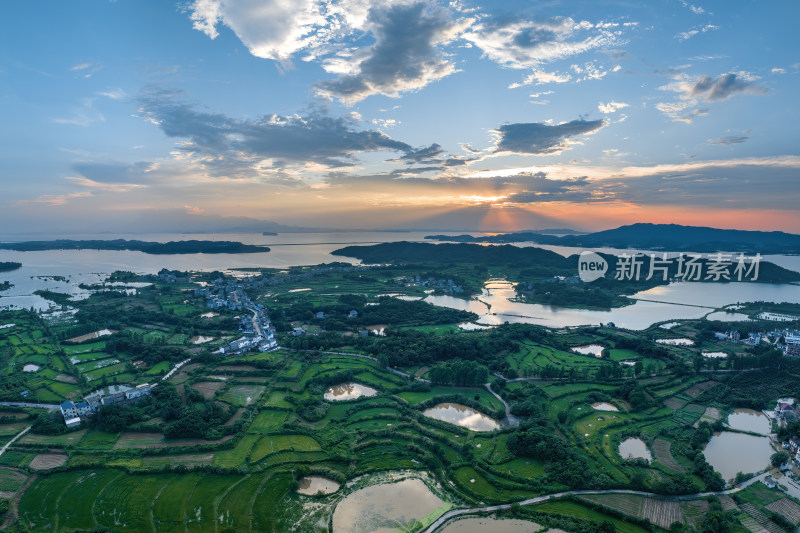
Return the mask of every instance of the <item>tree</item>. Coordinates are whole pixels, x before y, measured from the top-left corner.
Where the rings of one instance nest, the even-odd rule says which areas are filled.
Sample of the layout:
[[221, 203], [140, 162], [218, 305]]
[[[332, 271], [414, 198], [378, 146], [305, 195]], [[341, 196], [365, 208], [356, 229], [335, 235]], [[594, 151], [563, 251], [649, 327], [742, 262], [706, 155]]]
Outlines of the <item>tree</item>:
[[775, 467], [779, 467], [783, 464], [788, 462], [790, 457], [788, 453], [784, 451], [780, 451], [773, 454], [770, 458], [771, 465]]

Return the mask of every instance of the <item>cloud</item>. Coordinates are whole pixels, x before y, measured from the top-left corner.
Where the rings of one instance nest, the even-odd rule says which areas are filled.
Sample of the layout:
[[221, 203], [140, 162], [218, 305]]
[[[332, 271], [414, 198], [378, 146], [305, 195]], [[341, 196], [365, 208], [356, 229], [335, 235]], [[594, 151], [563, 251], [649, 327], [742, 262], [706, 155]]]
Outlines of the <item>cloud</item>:
[[616, 102], [611, 101], [607, 104], [599, 103], [598, 108], [601, 113], [608, 114], [614, 113], [620, 109], [630, 106], [626, 103]]
[[91, 62], [81, 62], [70, 67], [69, 70], [76, 73], [80, 77], [87, 79], [91, 78], [93, 74], [97, 72], [103, 68], [103, 65]]
[[685, 32], [678, 33], [675, 37], [681, 41], [685, 41], [695, 36], [700, 33], [705, 33], [711, 31], [718, 30], [720, 27], [712, 24], [708, 24], [704, 26], [698, 26], [691, 29]]
[[551, 83], [566, 83], [572, 79], [571, 75], [567, 74], [560, 74], [556, 72], [548, 72], [538, 69], [534, 69], [532, 73], [527, 76], [522, 82], [510, 84], [508, 88], [512, 89], [524, 86], [529, 85], [535, 82], [537, 85]]
[[702, 14], [707, 13], [705, 9], [699, 6], [693, 5], [688, 2], [685, 0], [681, 0], [681, 4], [685, 7], [689, 8], [693, 13], [698, 14]]
[[534, 20], [519, 20], [514, 16], [483, 21], [473, 26], [471, 30], [464, 33], [463, 38], [480, 48], [486, 57], [499, 64], [515, 69], [536, 68], [541, 64], [565, 58], [595, 49], [610, 47], [619, 42], [618, 31], [612, 27], [605, 27], [602, 23], [595, 25], [585, 21], [579, 23], [568, 17]]
[[33, 200], [22, 200], [16, 203], [22, 205], [34, 205], [57, 206], [65, 205], [76, 199], [89, 197], [93, 196], [93, 193], [89, 191], [83, 191], [85, 192], [80, 192], [56, 195], [49, 194], [40, 196]]
[[104, 115], [98, 110], [94, 108], [94, 98], [85, 98], [79, 107], [72, 109], [72, 115], [68, 117], [61, 117], [53, 118], [52, 121], [59, 124], [67, 124], [87, 127], [95, 123], [105, 121]]
[[184, 139], [179, 145], [181, 151], [193, 157], [214, 175], [232, 177], [252, 177], [269, 170], [287, 170], [292, 166], [306, 167], [316, 164], [315, 170], [356, 165], [356, 154], [363, 152], [394, 151], [402, 154], [399, 161], [423, 161], [442, 154], [441, 147], [435, 144], [425, 148], [417, 149], [404, 142], [393, 139], [378, 130], [356, 130], [356, 122], [349, 116], [336, 118], [319, 109], [313, 109], [303, 116], [269, 114], [257, 119], [239, 119], [220, 114], [201, 111], [195, 106], [185, 102], [174, 92], [157, 90], [138, 98], [140, 113], [156, 125], [169, 137]]
[[96, 191], [115, 192], [127, 192], [136, 189], [148, 187], [146, 185], [131, 183], [107, 183], [95, 181], [84, 177], [65, 177], [66, 180], [79, 187], [90, 188]]
[[113, 100], [120, 100], [124, 99], [128, 97], [127, 92], [120, 88], [113, 89], [99, 92], [98, 95], [106, 97]]
[[738, 144], [746, 142], [750, 137], [743, 135], [735, 135], [733, 136], [729, 136], [718, 138], [712, 138], [707, 141], [709, 144], [722, 145], [727, 145]]
[[786, 74], [786, 69], [778, 67], [776, 67], [771, 69], [771, 73], [776, 74]]
[[722, 101], [727, 99], [737, 93], [752, 94], [765, 94], [767, 89], [756, 84], [752, 81], [745, 79], [740, 75], [733, 73], [729, 73], [716, 77], [701, 76], [689, 90], [688, 95], [692, 97], [700, 97], [707, 101]]
[[683, 73], [679, 73], [673, 76], [673, 81], [659, 88], [659, 90], [678, 93], [680, 100], [676, 102], [664, 102], [656, 104], [656, 108], [674, 120], [690, 123], [694, 116], [702, 116], [708, 114], [708, 109], [696, 108], [700, 101], [711, 102], [723, 101], [737, 94], [765, 94], [768, 90], [757, 83], [758, 77], [744, 71], [734, 73], [732, 72], [713, 77], [707, 76], [691, 77]]
[[339, 78], [322, 82], [316, 85], [319, 92], [325, 96], [337, 98], [346, 104], [351, 105], [371, 95], [380, 94], [396, 97], [401, 93], [419, 89], [456, 71], [454, 64], [446, 59], [440, 47], [452, 41], [472, 20], [454, 21], [448, 11], [438, 7], [429, 7], [422, 3], [408, 5], [376, 6], [370, 9], [366, 27], [376, 40], [373, 45], [323, 62], [325, 70], [342, 74]]
[[556, 125], [550, 125], [543, 123], [526, 123], [506, 124], [499, 127], [495, 132], [498, 136], [498, 141], [495, 149], [496, 153], [508, 152], [521, 154], [540, 155], [556, 154], [568, 149], [570, 144], [569, 138], [593, 133], [605, 126], [606, 122], [602, 120], [590, 121], [578, 120]]
[[[117, 185], [122, 184], [140, 184], [149, 180], [148, 174], [159, 168], [157, 164], [151, 162], [123, 163], [119, 162], [97, 161], [82, 161], [72, 165], [73, 170], [92, 183], [113, 184]], [[67, 178], [75, 180], [79, 178]]]

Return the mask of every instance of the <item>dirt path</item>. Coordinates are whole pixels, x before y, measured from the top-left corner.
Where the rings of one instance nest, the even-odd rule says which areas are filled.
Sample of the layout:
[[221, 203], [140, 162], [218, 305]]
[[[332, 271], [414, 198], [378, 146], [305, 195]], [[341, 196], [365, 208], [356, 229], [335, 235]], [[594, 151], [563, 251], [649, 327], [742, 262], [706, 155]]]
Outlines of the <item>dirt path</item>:
[[24, 429], [1, 448], [0, 449], [0, 456], [3, 455], [12, 444], [30, 430], [32, 426], [29, 426]]
[[37, 474], [33, 474], [10, 500], [9, 508], [5, 520], [0, 525], [0, 530], [3, 530], [18, 520], [18, 504], [22, 496], [29, 486], [36, 480], [38, 476]]

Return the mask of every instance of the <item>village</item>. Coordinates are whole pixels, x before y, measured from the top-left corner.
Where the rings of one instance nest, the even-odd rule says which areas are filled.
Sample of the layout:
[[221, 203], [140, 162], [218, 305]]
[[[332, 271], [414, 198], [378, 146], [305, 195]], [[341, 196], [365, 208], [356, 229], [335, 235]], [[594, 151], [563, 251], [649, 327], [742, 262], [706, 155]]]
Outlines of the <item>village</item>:
[[800, 357], [800, 332], [786, 329], [782, 330], [775, 330], [767, 332], [752, 332], [744, 336], [738, 331], [734, 330], [723, 332], [715, 332], [714, 335], [717, 340], [734, 342], [757, 346], [763, 343], [771, 345], [780, 350], [787, 356], [791, 356]]

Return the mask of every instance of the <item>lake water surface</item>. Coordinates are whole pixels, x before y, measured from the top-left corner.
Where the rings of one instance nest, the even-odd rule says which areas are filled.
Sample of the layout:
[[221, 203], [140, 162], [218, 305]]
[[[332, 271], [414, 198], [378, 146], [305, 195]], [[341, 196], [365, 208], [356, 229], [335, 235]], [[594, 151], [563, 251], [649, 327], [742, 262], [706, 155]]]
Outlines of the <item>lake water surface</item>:
[[360, 489], [348, 495], [336, 506], [332, 521], [334, 533], [382, 533], [395, 532], [413, 520], [422, 518], [442, 506], [444, 502], [433, 493], [424, 482], [418, 479], [406, 479], [400, 482], [379, 484]]
[[423, 415], [432, 418], [461, 426], [473, 431], [491, 431], [499, 428], [500, 424], [492, 418], [461, 404], [453, 403], [442, 403], [423, 411]]
[[767, 435], [771, 434], [772, 425], [771, 420], [763, 412], [750, 409], [741, 408], [736, 410], [728, 416], [727, 424], [730, 428], [742, 431], [747, 431]]
[[753, 473], [763, 470], [769, 466], [771, 453], [774, 453], [768, 437], [762, 437], [726, 431], [714, 435], [706, 446], [703, 452], [708, 463], [727, 481], [733, 479], [738, 472]]
[[324, 400], [335, 401], [351, 400], [361, 397], [368, 397], [375, 396], [378, 391], [371, 387], [357, 383], [353, 382], [349, 383], [344, 383], [330, 387], [324, 392]]
[[542, 526], [534, 522], [527, 521], [516, 519], [501, 519], [481, 517], [482, 518], [469, 518], [460, 520], [450, 523], [440, 530], [441, 533], [484, 533], [488, 532], [495, 533], [535, 533], [541, 530]]

